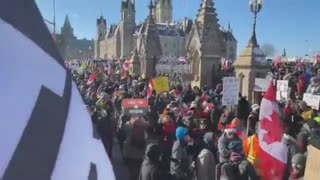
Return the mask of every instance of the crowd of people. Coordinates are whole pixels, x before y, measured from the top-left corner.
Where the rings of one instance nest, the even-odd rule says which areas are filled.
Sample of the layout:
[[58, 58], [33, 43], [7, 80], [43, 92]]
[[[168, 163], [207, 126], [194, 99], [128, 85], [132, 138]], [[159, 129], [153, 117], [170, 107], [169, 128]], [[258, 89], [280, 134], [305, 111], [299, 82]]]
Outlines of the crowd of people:
[[[150, 79], [144, 79], [138, 76], [127, 75], [118, 77], [117, 69], [121, 69], [121, 65], [115, 63], [93, 62], [84, 67], [81, 62], [77, 70], [73, 69], [73, 77], [86, 104], [96, 130], [96, 136], [100, 137], [110, 158], [112, 158], [112, 149], [115, 137], [119, 144], [124, 162], [128, 168], [130, 180], [162, 180], [166, 179], [179, 180], [257, 180], [262, 179], [259, 164], [259, 140], [258, 136], [259, 124], [259, 114], [260, 108], [259, 104], [250, 105], [246, 98], [239, 93], [239, 101], [237, 107], [230, 109], [221, 104], [223, 85], [219, 83], [215, 88], [203, 87], [193, 87], [177, 83], [170, 84], [170, 91], [159, 94], [154, 91], [148, 96], [149, 112], [142, 115], [131, 115], [124, 112], [121, 104], [123, 99], [134, 98], [147, 98]], [[285, 63], [277, 63], [272, 66], [271, 71], [276, 79], [288, 80], [291, 89], [290, 99], [285, 102], [279, 102], [282, 111], [281, 117], [285, 130], [283, 138], [288, 150], [288, 156], [287, 171], [284, 179], [299, 180], [303, 179], [306, 165], [307, 153], [307, 146], [312, 138], [318, 138], [320, 130], [320, 117], [317, 115], [318, 111], [310, 108], [302, 99], [304, 93], [308, 92], [314, 94], [320, 94], [319, 77], [320, 72], [318, 67], [300, 63], [291, 64]]]

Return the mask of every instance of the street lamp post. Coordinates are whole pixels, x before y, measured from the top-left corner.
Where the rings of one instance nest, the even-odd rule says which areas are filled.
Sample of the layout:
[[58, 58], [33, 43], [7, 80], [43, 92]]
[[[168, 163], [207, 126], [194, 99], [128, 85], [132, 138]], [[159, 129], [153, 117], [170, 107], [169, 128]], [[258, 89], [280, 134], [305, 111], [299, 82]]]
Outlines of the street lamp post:
[[44, 22], [45, 21], [53, 26], [53, 34], [56, 34], [56, 20], [55, 13], [56, 9], [55, 4], [55, 0], [53, 0], [53, 21], [50, 21], [44, 18]]
[[252, 36], [250, 40], [250, 41], [254, 46], [258, 46], [256, 35], [256, 26], [257, 16], [260, 11], [261, 11], [263, 2], [261, 1], [263, 0], [249, 0], [250, 9], [253, 14], [253, 31]]

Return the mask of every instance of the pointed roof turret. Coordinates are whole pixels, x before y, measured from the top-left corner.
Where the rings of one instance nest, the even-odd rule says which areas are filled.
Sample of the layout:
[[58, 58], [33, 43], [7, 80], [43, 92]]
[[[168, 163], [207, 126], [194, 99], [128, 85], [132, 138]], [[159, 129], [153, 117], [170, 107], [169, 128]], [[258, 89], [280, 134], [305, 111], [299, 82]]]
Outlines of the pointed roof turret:
[[286, 49], [284, 49], [283, 52], [282, 57], [287, 57], [286, 53]]
[[212, 0], [203, 0], [202, 2], [202, 6], [200, 7], [205, 8], [212, 7]]
[[68, 15], [68, 13], [65, 18], [64, 25], [64, 27], [71, 27], [70, 21]]
[[154, 24], [154, 5], [153, 0], [150, 0], [149, 7], [148, 5], [149, 10], [148, 19], [148, 23], [150, 23]]
[[203, 0], [198, 11], [197, 17], [195, 23], [195, 24], [200, 41], [202, 49], [207, 54], [223, 55], [224, 51], [224, 39], [220, 29], [220, 25], [218, 22], [219, 19], [217, 17], [216, 10], [214, 7], [214, 3], [210, 0]]
[[145, 35], [145, 47], [149, 47], [146, 50], [146, 56], [154, 56], [159, 57], [162, 53], [159, 37], [158, 31], [156, 27], [154, 17], [153, 10], [154, 6], [153, 4], [153, 0], [150, 0], [149, 9], [149, 13], [146, 26]]
[[227, 31], [230, 32], [232, 32], [230, 21], [228, 23], [228, 27]]
[[72, 39], [74, 38], [73, 29], [70, 22], [68, 14], [67, 14], [65, 18], [64, 24], [61, 29], [61, 33], [65, 38], [66, 39]]
[[135, 1], [133, 0], [122, 0], [121, 3], [121, 11], [123, 11], [125, 9], [132, 8], [130, 9], [135, 10]]

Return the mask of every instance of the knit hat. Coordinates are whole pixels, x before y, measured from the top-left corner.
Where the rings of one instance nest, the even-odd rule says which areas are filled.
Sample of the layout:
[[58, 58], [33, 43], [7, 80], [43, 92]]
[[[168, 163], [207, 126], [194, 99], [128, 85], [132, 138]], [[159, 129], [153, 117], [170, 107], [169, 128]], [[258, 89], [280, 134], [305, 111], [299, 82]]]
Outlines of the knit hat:
[[299, 154], [295, 154], [292, 158], [291, 163], [294, 164], [302, 166], [304, 168], [306, 165], [306, 161], [307, 159], [305, 155], [303, 154], [297, 153]]
[[188, 129], [183, 127], [178, 127], [176, 130], [176, 136], [177, 140], [181, 141], [185, 141], [185, 139], [188, 135]]
[[231, 124], [232, 125], [227, 125], [224, 131], [227, 133], [236, 133], [237, 132], [236, 128], [237, 128], [235, 125]]

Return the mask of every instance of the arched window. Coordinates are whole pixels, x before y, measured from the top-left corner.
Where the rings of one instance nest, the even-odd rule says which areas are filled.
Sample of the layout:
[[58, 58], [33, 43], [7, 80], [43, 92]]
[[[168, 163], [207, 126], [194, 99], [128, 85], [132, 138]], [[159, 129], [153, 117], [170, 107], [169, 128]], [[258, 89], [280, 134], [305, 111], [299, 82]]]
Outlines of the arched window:
[[240, 83], [239, 81], [240, 87], [240, 93], [242, 94], [243, 85], [243, 81], [245, 77], [243, 73], [241, 72], [238, 77], [239, 77]]

